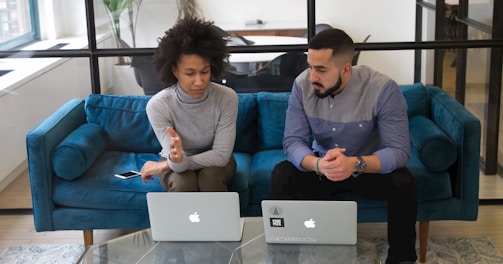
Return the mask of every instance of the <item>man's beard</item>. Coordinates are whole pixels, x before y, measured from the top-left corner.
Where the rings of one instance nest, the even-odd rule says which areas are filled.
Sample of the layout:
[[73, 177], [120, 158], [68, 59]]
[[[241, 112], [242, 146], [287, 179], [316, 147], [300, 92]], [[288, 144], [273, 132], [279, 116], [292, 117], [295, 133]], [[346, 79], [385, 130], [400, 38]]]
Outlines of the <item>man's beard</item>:
[[[316, 90], [314, 91], [316, 95], [320, 98], [324, 98], [330, 95], [335, 95], [334, 93], [339, 89], [342, 84], [341, 75], [339, 75], [339, 78], [336, 84], [330, 88], [326, 90], [324, 91], [326, 92], [322, 92], [318, 90]], [[322, 86], [320, 83], [315, 82], [314, 84]]]

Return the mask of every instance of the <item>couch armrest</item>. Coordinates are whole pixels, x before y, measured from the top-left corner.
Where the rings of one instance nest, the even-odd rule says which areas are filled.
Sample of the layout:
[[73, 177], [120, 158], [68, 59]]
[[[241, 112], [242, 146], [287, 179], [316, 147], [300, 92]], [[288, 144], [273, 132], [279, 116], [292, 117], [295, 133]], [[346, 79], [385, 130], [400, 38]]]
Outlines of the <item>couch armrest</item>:
[[449, 171], [451, 175], [451, 179], [453, 186], [453, 194], [455, 198], [461, 199], [461, 204], [466, 218], [476, 219], [478, 210], [480, 167], [479, 169], [480, 153], [480, 140], [481, 132], [480, 121], [462, 105], [440, 88], [431, 86], [427, 88], [428, 92], [431, 97], [431, 118], [438, 126], [442, 128], [455, 144], [457, 149], [458, 158], [456, 162]]
[[53, 230], [52, 219], [52, 210], [55, 208], [51, 198], [52, 181], [54, 176], [54, 172], [51, 163], [51, 156], [57, 146], [64, 138], [81, 125], [86, 122], [86, 117], [84, 109], [85, 101], [82, 99], [72, 99], [27, 133], [26, 140], [29, 172], [32, 198], [35, 229], [38, 231], [48, 231]]

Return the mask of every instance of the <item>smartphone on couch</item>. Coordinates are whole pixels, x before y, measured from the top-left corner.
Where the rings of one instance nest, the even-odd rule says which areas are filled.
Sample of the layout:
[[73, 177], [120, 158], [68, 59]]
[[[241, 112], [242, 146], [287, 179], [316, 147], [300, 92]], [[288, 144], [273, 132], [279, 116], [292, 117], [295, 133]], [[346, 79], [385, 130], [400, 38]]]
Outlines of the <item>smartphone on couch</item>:
[[114, 176], [123, 179], [128, 179], [133, 178], [139, 176], [141, 176], [140, 172], [134, 171], [133, 170], [129, 171], [120, 173], [114, 174]]

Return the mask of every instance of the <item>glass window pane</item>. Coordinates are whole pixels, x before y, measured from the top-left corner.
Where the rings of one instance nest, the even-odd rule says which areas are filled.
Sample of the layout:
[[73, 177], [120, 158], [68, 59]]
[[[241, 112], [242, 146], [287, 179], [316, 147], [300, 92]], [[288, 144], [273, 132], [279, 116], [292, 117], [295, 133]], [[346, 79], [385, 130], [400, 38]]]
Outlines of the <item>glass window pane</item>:
[[31, 31], [30, 7], [28, 1], [18, 1], [0, 0], [0, 41], [5, 41], [13, 38], [18, 37]]
[[24, 1], [4, 0], [0, 0], [0, 48], [5, 50], [14, 48], [31, 41], [35, 39], [36, 35], [36, 28], [34, 28], [36, 21], [36, 5], [34, 1]]
[[[498, 166], [503, 167], [503, 133], [500, 132], [503, 131], [503, 114], [502, 116], [501, 111], [500, 109], [499, 121], [500, 127], [499, 132], [500, 130], [498, 142], [499, 143], [498, 148]], [[503, 106], [503, 99], [502, 97], [500, 104]], [[503, 87], [503, 81], [502, 79], [502, 83], [501, 87]]]
[[[156, 82], [156, 76], [153, 72], [153, 65], [148, 61], [139, 63], [134, 68], [130, 65], [123, 65], [116, 63], [121, 59], [118, 57], [101, 57], [99, 59], [100, 79], [101, 93], [106, 94], [118, 94], [139, 95], [148, 94], [147, 90], [158, 89], [154, 92], [150, 93], [151, 95], [165, 87], [163, 85], [152, 87], [152, 83]], [[151, 58], [149, 57], [141, 56], [139, 58]]]
[[[413, 41], [415, 29], [415, 15], [416, 5], [415, 1], [387, 0], [374, 1], [358, 0], [347, 1], [341, 0], [316, 0], [316, 24], [325, 23], [337, 28], [344, 30], [356, 43], [361, 42], [370, 34], [371, 35], [370, 42], [407, 41]], [[399, 12], [393, 11], [394, 10], [399, 10]]]
[[[468, 17], [471, 19], [487, 25], [492, 27], [493, 5], [493, 1], [482, 1], [478, 0], [476, 1], [472, 0], [468, 0]], [[494, 0], [494, 1], [498, 1], [499, 0]]]
[[[233, 36], [230, 45], [269, 45], [306, 44], [307, 40], [291, 39], [285, 38], [279, 39], [265, 38], [258, 40], [248, 40], [248, 36], [272, 36], [299, 37], [305, 32], [307, 23], [307, 6], [305, 0], [297, 0], [289, 1], [289, 14], [296, 14], [295, 16], [291, 15], [278, 16], [277, 11], [283, 8], [284, 1], [273, 2], [264, 0], [256, 1], [230, 1], [212, 0], [200, 1], [182, 0], [160, 1], [153, 0], [133, 1], [131, 5], [121, 8], [116, 8], [116, 16], [111, 16], [110, 8], [106, 6], [102, 0], [94, 0], [97, 34], [110, 34], [110, 38], [114, 39], [107, 48], [114, 48], [125, 44], [130, 47], [156, 47], [158, 38], [163, 36], [165, 32], [175, 24], [178, 17], [188, 13], [197, 13], [206, 20], [212, 21], [229, 36]], [[120, 37], [122, 41], [117, 45], [114, 36]], [[129, 11], [133, 11], [130, 18]], [[135, 26], [132, 31], [130, 25]], [[224, 9], [225, 15], [221, 15]]]
[[282, 92], [291, 91], [292, 85], [294, 80], [301, 72], [307, 68], [307, 55], [303, 52], [287, 52], [277, 53], [274, 52], [270, 53], [232, 53], [230, 59], [230, 66], [222, 78], [213, 81], [223, 84], [232, 88], [237, 92], [244, 93], [265, 91], [274, 92]]
[[[206, 19], [214, 21], [216, 25], [220, 27], [231, 35], [250, 36], [286, 36], [297, 37], [302, 35], [306, 28], [307, 24], [307, 5], [305, 0], [292, 0], [288, 1], [288, 9], [285, 9], [285, 1], [276, 1], [262, 0], [250, 1], [238, 0], [232, 1], [209, 0], [205, 1], [198, 1], [202, 14]], [[281, 11], [281, 15], [277, 14]], [[222, 14], [224, 10], [225, 15]]]

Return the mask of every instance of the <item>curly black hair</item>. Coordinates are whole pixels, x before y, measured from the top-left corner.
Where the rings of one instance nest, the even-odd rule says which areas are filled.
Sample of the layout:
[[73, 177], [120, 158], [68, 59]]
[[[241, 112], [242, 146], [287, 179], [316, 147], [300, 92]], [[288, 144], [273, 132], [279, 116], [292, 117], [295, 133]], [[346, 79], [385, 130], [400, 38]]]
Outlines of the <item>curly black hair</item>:
[[186, 18], [181, 20], [172, 28], [165, 32], [165, 35], [158, 40], [159, 45], [155, 50], [153, 63], [160, 79], [163, 82], [168, 86], [173, 85], [178, 82], [172, 71], [173, 67], [176, 67], [182, 55], [197, 55], [208, 60], [210, 64], [210, 68], [212, 77], [217, 78], [221, 76], [225, 70], [229, 55], [228, 49], [225, 40], [212, 22], [197, 18]]

